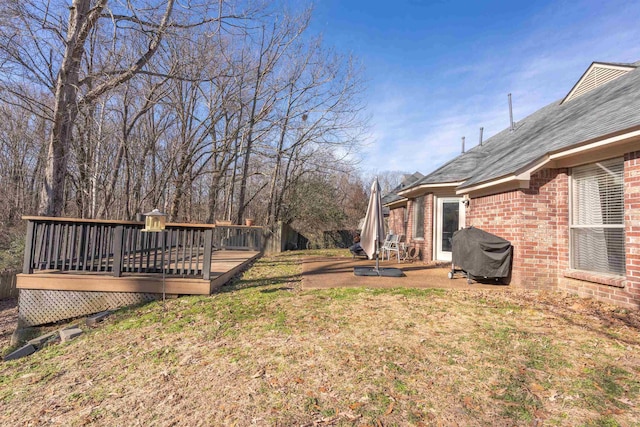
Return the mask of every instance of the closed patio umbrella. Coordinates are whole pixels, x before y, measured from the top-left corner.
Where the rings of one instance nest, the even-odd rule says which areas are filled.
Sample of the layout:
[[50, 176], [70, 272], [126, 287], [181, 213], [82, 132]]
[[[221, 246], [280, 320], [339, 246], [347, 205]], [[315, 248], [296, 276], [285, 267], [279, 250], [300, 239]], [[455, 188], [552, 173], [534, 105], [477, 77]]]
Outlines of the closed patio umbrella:
[[371, 193], [367, 210], [361, 233], [361, 245], [370, 260], [376, 257], [376, 268], [378, 268], [378, 257], [379, 247], [384, 238], [384, 220], [382, 210], [381, 195], [381, 191], [377, 176], [371, 187]]
[[397, 277], [402, 276], [402, 271], [395, 268], [389, 268], [379, 269], [379, 253], [381, 244], [385, 237], [384, 222], [381, 199], [381, 189], [377, 177], [376, 177], [372, 185], [370, 198], [365, 218], [361, 232], [361, 237], [360, 244], [370, 260], [375, 257], [376, 261], [375, 269], [364, 267], [354, 267], [354, 274], [359, 275], [375, 275], [392, 276]]

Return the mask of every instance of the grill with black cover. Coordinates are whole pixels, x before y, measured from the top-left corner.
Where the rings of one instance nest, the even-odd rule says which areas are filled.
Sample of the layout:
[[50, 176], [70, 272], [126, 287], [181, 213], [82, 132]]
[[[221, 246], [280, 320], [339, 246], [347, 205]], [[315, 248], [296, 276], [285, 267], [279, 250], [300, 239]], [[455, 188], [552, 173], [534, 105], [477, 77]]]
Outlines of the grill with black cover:
[[448, 276], [452, 279], [457, 271], [461, 271], [467, 275], [468, 284], [473, 280], [494, 282], [508, 284], [511, 278], [512, 246], [510, 242], [500, 237], [475, 227], [468, 227], [454, 232], [452, 239], [452, 269]]

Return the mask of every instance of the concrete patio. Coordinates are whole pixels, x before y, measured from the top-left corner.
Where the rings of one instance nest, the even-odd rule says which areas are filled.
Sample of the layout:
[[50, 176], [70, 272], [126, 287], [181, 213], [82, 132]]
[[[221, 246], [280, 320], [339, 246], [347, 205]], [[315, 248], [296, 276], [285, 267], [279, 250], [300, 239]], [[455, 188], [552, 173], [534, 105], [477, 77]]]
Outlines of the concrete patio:
[[345, 287], [394, 288], [398, 287], [413, 288], [479, 289], [500, 290], [510, 289], [510, 286], [478, 283], [474, 282], [469, 286], [463, 273], [456, 273], [452, 280], [447, 277], [452, 267], [448, 264], [427, 264], [420, 262], [407, 262], [399, 263], [395, 260], [380, 262], [380, 268], [387, 268], [392, 267], [401, 269], [404, 274], [403, 278], [359, 276], [354, 275], [354, 267], [375, 266], [375, 260], [332, 257], [304, 257], [303, 262], [302, 284], [304, 289], [323, 289]]

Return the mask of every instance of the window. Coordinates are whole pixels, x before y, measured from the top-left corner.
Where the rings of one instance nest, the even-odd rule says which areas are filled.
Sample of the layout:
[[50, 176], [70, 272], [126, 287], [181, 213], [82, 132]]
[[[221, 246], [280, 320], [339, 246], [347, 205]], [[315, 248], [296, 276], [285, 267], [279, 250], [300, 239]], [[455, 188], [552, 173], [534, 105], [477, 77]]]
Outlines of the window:
[[571, 267], [576, 269], [620, 275], [625, 275], [624, 192], [623, 175], [624, 163], [623, 159], [619, 158], [578, 167], [572, 169], [571, 194], [572, 207], [571, 212], [570, 235], [571, 243]]
[[414, 216], [413, 233], [413, 238], [424, 238], [425, 203], [425, 199], [423, 195], [414, 200], [413, 212]]

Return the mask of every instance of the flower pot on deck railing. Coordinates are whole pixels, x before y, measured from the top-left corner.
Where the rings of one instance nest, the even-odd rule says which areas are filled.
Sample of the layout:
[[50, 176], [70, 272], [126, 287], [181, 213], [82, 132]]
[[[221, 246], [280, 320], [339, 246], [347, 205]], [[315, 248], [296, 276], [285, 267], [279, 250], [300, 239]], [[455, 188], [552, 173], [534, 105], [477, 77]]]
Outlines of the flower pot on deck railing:
[[246, 218], [245, 221], [245, 225], [248, 226], [253, 226], [254, 222], [254, 219], [252, 219]]

